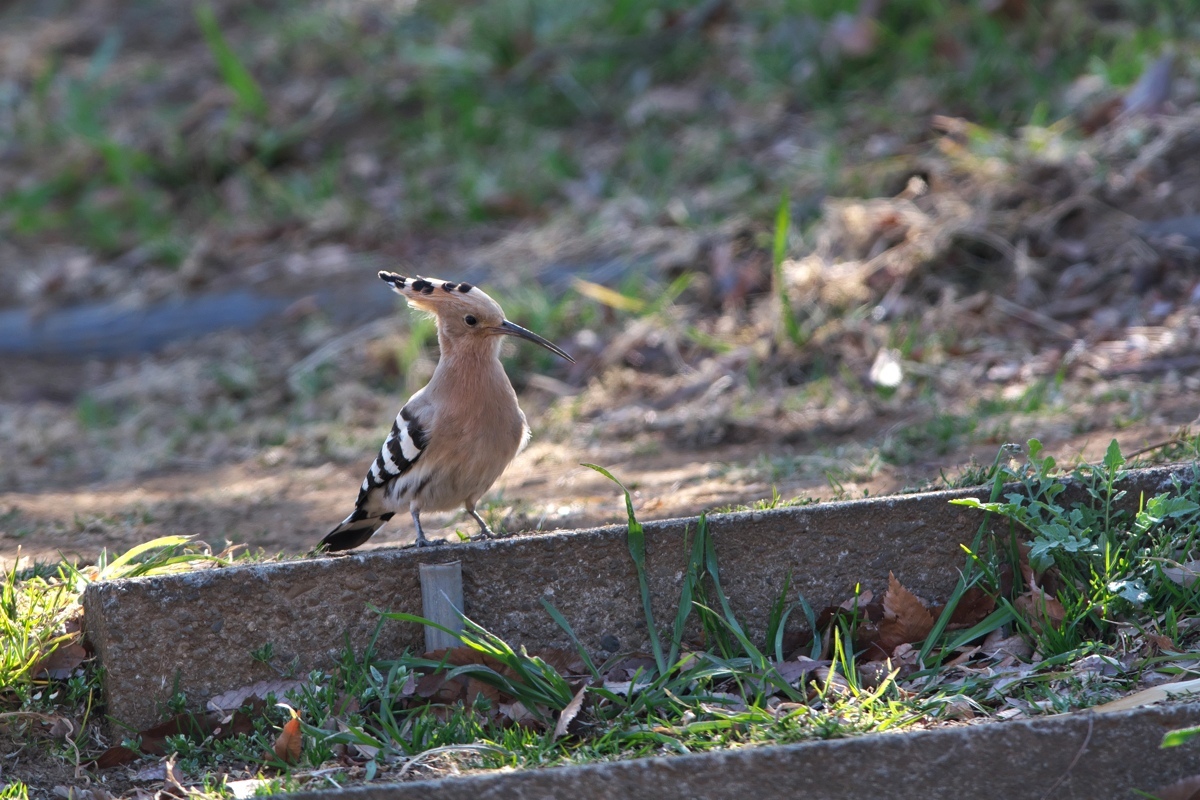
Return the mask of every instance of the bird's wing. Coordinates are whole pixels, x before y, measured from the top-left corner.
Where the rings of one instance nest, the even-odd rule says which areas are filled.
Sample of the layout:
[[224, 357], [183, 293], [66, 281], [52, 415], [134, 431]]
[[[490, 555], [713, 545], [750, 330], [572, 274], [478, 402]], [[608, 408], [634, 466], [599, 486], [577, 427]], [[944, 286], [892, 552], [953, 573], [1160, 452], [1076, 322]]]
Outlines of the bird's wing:
[[338, 526], [323, 538], [319, 546], [331, 551], [351, 549], [360, 545], [368, 539], [395, 514], [384, 502], [388, 484], [409, 472], [428, 446], [427, 426], [422, 423], [414, 409], [414, 404], [411, 399], [396, 417], [391, 430], [360, 488], [354, 511]]

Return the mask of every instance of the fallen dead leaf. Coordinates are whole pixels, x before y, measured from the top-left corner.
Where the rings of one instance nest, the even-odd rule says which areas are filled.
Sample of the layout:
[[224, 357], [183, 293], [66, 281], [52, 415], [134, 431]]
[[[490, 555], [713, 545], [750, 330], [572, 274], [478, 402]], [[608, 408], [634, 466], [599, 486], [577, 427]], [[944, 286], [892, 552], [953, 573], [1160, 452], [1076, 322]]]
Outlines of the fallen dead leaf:
[[79, 722], [67, 717], [57, 717], [51, 726], [48, 732], [50, 736], [59, 739], [74, 739], [80, 730]]
[[293, 680], [279, 679], [258, 682], [252, 685], [232, 690], [210, 698], [206, 706], [208, 710], [224, 714], [228, 714], [243, 706], [249, 701], [256, 699], [266, 701], [269, 695], [273, 695], [277, 700], [284, 700], [287, 692], [306, 686], [308, 682], [301, 680]]
[[111, 800], [114, 796], [104, 788], [98, 787], [92, 787], [86, 788], [60, 785], [53, 788], [53, 794], [66, 800]]
[[297, 764], [300, 759], [302, 744], [302, 736], [300, 719], [293, 712], [293, 716], [284, 725], [279, 736], [276, 740], [273, 747], [275, 755], [286, 764]]
[[88, 652], [81, 642], [77, 639], [72, 641], [62, 643], [50, 653], [39, 660], [34, 671], [35, 677], [57, 680], [67, 680], [88, 658]]
[[498, 706], [500, 714], [512, 721], [513, 724], [530, 726], [538, 724], [538, 718], [520, 701], [516, 701], [510, 704], [508, 703], [503, 703]]
[[860, 608], [864, 608], [872, 603], [874, 596], [870, 590], [865, 590], [857, 595], [848, 599], [839, 605], [839, 608], [849, 611], [853, 611]]
[[1159, 800], [1200, 800], [1200, 775], [1193, 775], [1152, 791], [1151, 795]]
[[156, 763], [138, 770], [130, 780], [141, 782], [160, 782], [166, 780], [165, 764], [161, 763]]
[[996, 601], [994, 596], [976, 585], [966, 590], [955, 608], [947, 627], [951, 629], [965, 628], [970, 627], [980, 622], [995, 610]]
[[64, 625], [64, 634], [68, 637], [59, 642], [53, 650], [39, 657], [32, 671], [37, 678], [47, 678], [55, 680], [66, 680], [91, 656], [83, 643], [82, 634], [82, 619], [81, 612], [68, 620]]
[[870, 691], [878, 688], [891, 673], [891, 666], [882, 660], [857, 664], [859, 686]]
[[254, 732], [253, 718], [263, 713], [263, 704], [259, 702], [250, 704], [247, 710], [239, 710], [231, 716], [223, 717], [215, 712], [203, 714], [180, 714], [160, 724], [139, 732], [140, 752], [123, 746], [113, 746], [99, 755], [90, 765], [97, 769], [104, 769], [132, 762], [143, 754], [164, 755], [166, 751], [166, 740], [168, 736], [182, 735], [198, 742], [210, 735], [219, 740], [242, 734]]
[[892, 666], [897, 672], [899, 677], [905, 677], [920, 668], [919, 659], [919, 650], [910, 643], [903, 643], [894, 648], [892, 659]]
[[806, 677], [821, 667], [826, 667], [830, 666], [830, 661], [820, 661], [802, 656], [796, 659], [772, 664], [775, 670], [783, 680], [793, 687], [799, 687]]
[[173, 754], [163, 762], [165, 776], [163, 793], [180, 798], [186, 798], [190, 793], [184, 786], [181, 779], [181, 775], [175, 764], [175, 755]]
[[1151, 645], [1155, 652], [1179, 652], [1178, 647], [1170, 637], [1164, 635], [1152, 633], [1147, 633], [1145, 637], [1147, 642]]
[[587, 674], [587, 668], [577, 651], [558, 648], [548, 648], [543, 650], [539, 650], [535, 655], [541, 659], [563, 676], [581, 676]]
[[555, 727], [552, 738], [556, 740], [567, 734], [569, 728], [572, 722], [577, 716], [582, 707], [583, 701], [587, 686], [586, 682], [577, 692], [560, 714]]
[[1140, 707], [1172, 698], [1200, 692], [1200, 679], [1177, 682], [1151, 687], [1111, 702], [1092, 708], [1095, 713], [1110, 713]]
[[1161, 569], [1163, 576], [1182, 587], [1191, 587], [1200, 577], [1200, 560], [1190, 560]]
[[993, 657], [1009, 655], [1021, 660], [1027, 660], [1032, 657], [1033, 651], [1032, 645], [1021, 635], [1005, 636], [1001, 630], [995, 630], [987, 636], [981, 646], [982, 651], [985, 655]]
[[879, 624], [879, 646], [887, 652], [891, 654], [898, 645], [923, 641], [933, 628], [934, 618], [924, 603], [900, 583], [893, 574], [889, 572], [889, 587], [883, 598], [884, 618]]
[[1051, 628], [1058, 628], [1062, 623], [1065, 617], [1065, 610], [1060, 601], [1043, 590], [1035, 584], [1031, 584], [1031, 589], [1013, 600], [1013, 605], [1031, 625], [1036, 630], [1041, 631], [1046, 624]]

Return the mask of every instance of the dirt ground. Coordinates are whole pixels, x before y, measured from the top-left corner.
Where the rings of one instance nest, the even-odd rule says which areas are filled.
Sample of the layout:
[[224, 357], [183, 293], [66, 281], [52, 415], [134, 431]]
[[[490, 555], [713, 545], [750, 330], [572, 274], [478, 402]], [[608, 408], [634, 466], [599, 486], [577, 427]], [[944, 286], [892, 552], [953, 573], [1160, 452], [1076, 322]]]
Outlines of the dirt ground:
[[[1200, 313], [1196, 251], [1179, 234], [1152, 247], [1125, 222], [1126, 240], [1113, 243], [1115, 209], [1085, 205], [1094, 187], [1063, 168], [1022, 167], [1019, 199], [1066, 196], [1021, 219], [979, 206], [998, 203], [996, 186], [942, 163], [945, 176], [920, 197], [831, 202], [805, 256], [783, 264], [793, 302], [807, 314], [811, 337], [800, 349], [781, 339], [775, 298], [763, 291], [727, 308], [713, 308], [696, 289], [654, 317], [603, 314], [579, 330], [560, 319], [549, 333], [581, 362], [574, 368], [509, 357], [535, 437], [490, 493], [484, 514], [508, 531], [538, 531], [619, 522], [623, 508], [614, 489], [580, 462], [601, 463], [630, 486], [643, 519], [665, 518], [772, 497], [850, 498], [954, 481], [969, 465], [990, 463], [1002, 443], [1037, 437], [1064, 463], [1098, 457], [1114, 436], [1128, 453], [1169, 441], [1200, 412]], [[401, 307], [365, 324], [307, 304], [322, 284], [308, 280], [302, 298], [259, 326], [177, 341], [155, 351], [112, 358], [5, 358], [0, 391], [0, 560], [90, 559], [167, 533], [194, 535], [219, 549], [228, 540], [271, 555], [303, 553], [348, 512], [362, 474], [405, 395], [427, 379], [437, 353], [431, 340], [417, 346], [411, 314]], [[520, 226], [452, 253], [464, 263], [478, 263], [478, 251], [533, 251], [534, 232]], [[1166, 123], [1153, 123], [1172, 148], [1146, 174], [1171, 169], [1191, 140]], [[1172, 184], [1175, 211], [1200, 205], [1200, 177]], [[412, 533], [402, 519], [371, 540], [372, 547], [408, 542]], [[1033, 235], [1044, 236], [1042, 266], [1019, 268]], [[464, 515], [432, 515], [429, 526], [451, 536]], [[1091, 252], [1093, 260], [1060, 272], [1047, 268], [1069, 257]], [[688, 327], [725, 344], [710, 348], [686, 339]], [[897, 387], [876, 373], [889, 359], [902, 376]], [[328, 281], [364, 280], [362, 267]], [[1134, 193], [1125, 206], [1144, 209], [1146, 198]], [[851, 311], [874, 301], [874, 318]], [[307, 373], [296, 370], [324, 352]]]
[[[325, 43], [316, 62], [307, 35], [316, 29], [374, 42], [395, 9], [342, 9], [334, 27], [281, 26], [265, 18], [246, 23], [231, 4], [217, 4], [221, 22], [273, 99], [267, 114], [244, 113], [222, 79], [192, 14], [167, 4], [161, 15], [97, 0], [70, 18], [18, 3], [2, 69], [16, 94], [9, 124], [26, 138], [0, 151], [0, 188], [11, 198], [0, 220], [29, 229], [0, 246], [0, 329], [37, 340], [78, 308], [166, 309], [237, 290], [277, 297], [280, 307], [256, 323], [178, 339], [148, 351], [101, 357], [85, 353], [119, 334], [110, 323], [71, 322], [73, 339], [49, 355], [0, 354], [0, 562], [96, 557], [162, 534], [191, 534], [219, 547], [228, 539], [269, 553], [302, 553], [349, 511], [357, 486], [400, 404], [430, 375], [437, 348], [407, 310], [373, 300], [387, 291], [371, 277], [381, 267], [478, 282], [500, 297], [511, 317], [560, 343], [580, 362], [571, 368], [518, 347], [505, 358], [533, 427], [534, 441], [496, 484], [483, 513], [510, 532], [616, 523], [623, 511], [614, 488], [579, 463], [601, 463], [632, 487], [642, 517], [661, 518], [780, 497], [845, 498], [940, 484], [993, 459], [1001, 443], [1037, 438], [1064, 463], [1096, 457], [1114, 436], [1129, 453], [1171, 440], [1200, 413], [1200, 118], [1190, 60], [1146, 103], [1108, 90], [1097, 117], [1075, 102], [1064, 122], [1000, 132], [937, 113], [898, 116], [882, 134], [854, 115], [840, 185], [861, 187], [861, 196], [825, 197], [808, 164], [819, 128], [779, 85], [771, 102], [713, 104], [696, 88], [719, 83], [706, 60], [691, 81], [609, 98], [621, 126], [578, 125], [585, 177], [564, 179], [545, 203], [492, 192], [477, 223], [430, 228], [425, 217], [398, 217], [397, 187], [409, 178], [377, 113], [396, 126], [426, 119], [385, 92], [418, 90], [426, 74], [384, 47], [366, 101], [340, 81], [346, 42]], [[715, 130], [749, 130], [732, 139], [748, 173], [720, 184], [704, 169], [683, 175], [661, 209], [623, 183], [605, 193], [588, 189], [592, 174], [642, 171], [609, 137], [650, 136], [642, 118], [663, 118], [666, 135], [704, 147]], [[756, 17], [722, 13], [681, 31], [753, 65]], [[777, 271], [768, 216], [779, 195], [754, 189], [772, 177], [794, 195]], [[436, 158], [421, 169], [439, 190], [421, 213], [459, 213], [462, 199]], [[138, 224], [161, 235], [160, 222], [189, 244], [176, 261], [145, 251]], [[122, 189], [121, 147], [159, 167]], [[275, 129], [297, 136], [274, 159], [246, 144]], [[409, 527], [399, 519], [371, 542], [376, 547], [408, 541]], [[429, 521], [449, 536], [464, 518], [444, 514]], [[333, 196], [308, 196], [325, 169]], [[88, 183], [103, 155], [115, 177]], [[74, 214], [86, 212], [96, 229], [72, 230]], [[292, 8], [297, 23], [327, 8]], [[110, 222], [124, 232], [114, 242], [99, 236]], [[93, 108], [87, 98], [103, 90], [108, 106]], [[444, 33], [455, 48], [462, 31], [450, 24]]]
[[[784, 498], [846, 499], [938, 484], [942, 476], [955, 477], [972, 464], [991, 463], [999, 443], [982, 442], [939, 455], [932, 454], [904, 466], [871, 464], [870, 449], [852, 441], [877, 442], [906, 421], [880, 414], [840, 437], [834, 455], [813, 455], [803, 444], [787, 443], [788, 439], [811, 439], [803, 429], [762, 434], [751, 442], [679, 451], [642, 444], [642, 452], [631, 452], [624, 442], [587, 442], [572, 436], [563, 441], [535, 441], [515, 461], [491, 492], [504, 529], [520, 533], [584, 527], [622, 522], [625, 510], [613, 486], [579, 462], [604, 464], [634, 490], [635, 508], [642, 519], [666, 519], [733, 504], [748, 504], [771, 497], [774, 489]], [[61, 556], [90, 563], [103, 549], [115, 554], [160, 535], [191, 534], [220, 550], [229, 541], [268, 554], [305, 552], [346, 513], [361, 480], [361, 465], [354, 462], [296, 466], [253, 458], [243, 462], [168, 471], [141, 479], [106, 481], [42, 490], [0, 493], [0, 517], [4, 545], [0, 558], [8, 569], [19, 551], [22, 560], [53, 561]], [[1062, 422], [1036, 430], [1046, 447], [1064, 462], [1098, 460], [1113, 436], [1127, 453], [1171, 439], [1181, 427], [1196, 421], [1195, 399], [1182, 397], [1155, 409], [1152, 420], [1115, 430], [1105, 428], [1076, 435]], [[433, 536], [452, 536], [455, 529], [471, 532], [473, 524], [461, 513], [431, 514], [426, 526]], [[412, 542], [411, 526], [404, 519], [378, 533], [366, 547], [383, 547]], [[772, 480], [766, 473], [772, 460], [789, 462], [790, 472]], [[832, 483], [828, 474], [843, 476]]]

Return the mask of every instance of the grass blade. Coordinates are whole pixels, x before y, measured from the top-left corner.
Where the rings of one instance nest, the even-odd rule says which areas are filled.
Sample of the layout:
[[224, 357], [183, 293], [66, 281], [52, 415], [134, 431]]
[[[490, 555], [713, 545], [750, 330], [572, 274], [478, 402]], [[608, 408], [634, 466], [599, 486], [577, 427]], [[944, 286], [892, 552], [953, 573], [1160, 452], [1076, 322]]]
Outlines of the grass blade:
[[589, 654], [576, 635], [569, 623], [544, 595], [540, 601], [555, 622], [565, 631], [572, 642], [584, 663], [593, 677], [599, 683], [602, 679], [601, 674], [591, 659]]
[[[653, 655], [660, 675], [666, 673], [667, 667], [653, 614], [651, 598], [646, 575], [646, 557], [644, 531], [642, 526], [636, 519], [630, 494], [620, 481], [607, 470], [599, 465], [585, 463], [581, 465], [596, 471], [618, 485], [624, 494], [628, 521], [628, 531], [627, 540], [630, 553], [636, 568], [645, 617]], [[702, 516], [700, 524], [704, 524]]]
[[[127, 573], [126, 567], [130, 566], [137, 557], [149, 551], [161, 548], [168, 548], [181, 546], [189, 542], [192, 537], [175, 535], [162, 537], [137, 545], [124, 553], [103, 568], [100, 573], [99, 579], [111, 579], [119, 577], [125, 577]], [[131, 569], [137, 569], [136, 564]]]
[[787, 241], [790, 225], [790, 199], [786, 191], [781, 197], [775, 220], [775, 228], [772, 252], [773, 258], [773, 275], [774, 287], [779, 303], [782, 322], [788, 339], [796, 346], [803, 346], [804, 338], [789, 299], [782, 267], [786, 255]]
[[[918, 655], [918, 664], [924, 666], [928, 657], [942, 636], [953, 615], [957, 605], [968, 589], [979, 581], [981, 576], [975, 569], [974, 560], [969, 558], [951, 595], [929, 634], [923, 643]], [[998, 452], [992, 468], [993, 479], [989, 502], [996, 503], [1002, 495], [1004, 483], [1004, 472], [1000, 468], [1001, 460], [1009, 451], [1003, 446]], [[974, 554], [979, 552], [990, 523], [990, 512], [985, 512], [984, 517], [978, 529], [969, 552]]]
[[671, 646], [667, 660], [667, 664], [673, 664], [677, 661], [687, 620], [692, 614], [695, 591], [704, 562], [704, 537], [698, 532], [693, 539], [691, 551], [682, 588], [676, 616], [672, 630]]
[[214, 10], [210, 4], [205, 3], [196, 7], [195, 15], [207, 43], [223, 80], [234, 94], [236, 107], [240, 111], [261, 119], [267, 117], [268, 107], [262, 89], [252, 75], [229, 45], [218, 24]]

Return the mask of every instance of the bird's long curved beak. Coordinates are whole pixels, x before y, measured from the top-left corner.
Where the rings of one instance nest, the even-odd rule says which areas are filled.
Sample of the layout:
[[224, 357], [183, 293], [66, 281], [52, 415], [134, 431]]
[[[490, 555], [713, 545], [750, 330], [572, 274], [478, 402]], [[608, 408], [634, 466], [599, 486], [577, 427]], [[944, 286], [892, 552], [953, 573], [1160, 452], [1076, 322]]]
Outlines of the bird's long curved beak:
[[506, 319], [497, 327], [490, 329], [498, 335], [511, 335], [521, 337], [537, 344], [564, 358], [572, 363], [576, 363], [572, 357], [556, 345], [535, 333]]

